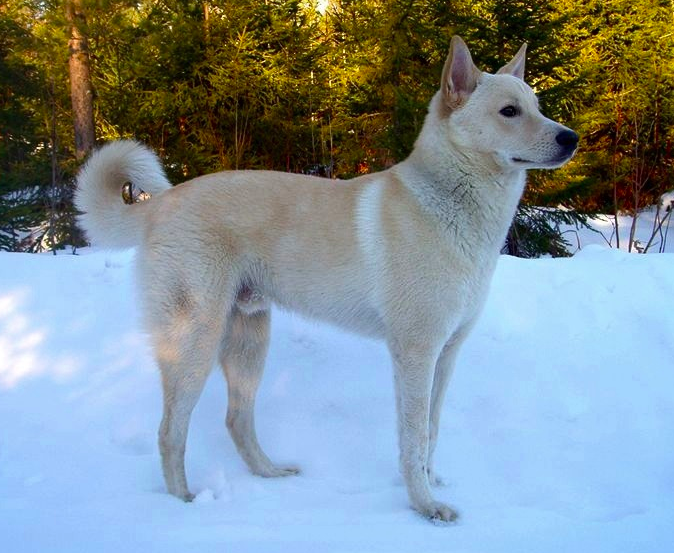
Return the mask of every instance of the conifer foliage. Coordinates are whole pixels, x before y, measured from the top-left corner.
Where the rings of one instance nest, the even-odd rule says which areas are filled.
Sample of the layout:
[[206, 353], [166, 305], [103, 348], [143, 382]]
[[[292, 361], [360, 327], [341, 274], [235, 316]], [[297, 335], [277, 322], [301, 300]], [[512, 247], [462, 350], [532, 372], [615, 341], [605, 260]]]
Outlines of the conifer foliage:
[[509, 59], [524, 41], [528, 43], [527, 79], [539, 95], [544, 113], [578, 130], [582, 137], [581, 152], [565, 169], [555, 172], [535, 172], [505, 249], [517, 255], [560, 254], [566, 252], [556, 224], [573, 219], [573, 211], [552, 211], [538, 207], [562, 205], [587, 211], [638, 210], [671, 187], [674, 179], [674, 18], [671, 1], [473, 0], [163, 0], [5, 0], [0, 7], [0, 249], [33, 251], [83, 243], [75, 228], [71, 202], [73, 175], [93, 142], [133, 136], [158, 150], [173, 181], [178, 182], [213, 170], [261, 168], [345, 178], [385, 168], [407, 156], [422, 124], [429, 99], [436, 89], [451, 35], [462, 34], [481, 68], [492, 72]]

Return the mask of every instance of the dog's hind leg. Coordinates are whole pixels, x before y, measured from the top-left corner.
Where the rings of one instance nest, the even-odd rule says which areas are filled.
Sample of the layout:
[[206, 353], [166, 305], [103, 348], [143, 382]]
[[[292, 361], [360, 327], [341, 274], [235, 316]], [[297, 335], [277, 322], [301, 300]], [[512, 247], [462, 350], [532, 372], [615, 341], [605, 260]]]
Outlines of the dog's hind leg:
[[211, 301], [209, 305], [196, 305], [191, 302], [172, 304], [172, 313], [165, 313], [163, 319], [151, 329], [153, 335], [158, 363], [161, 370], [164, 401], [164, 410], [159, 432], [159, 444], [164, 475], [168, 492], [186, 501], [192, 500], [194, 496], [188, 490], [184, 465], [185, 448], [191, 414], [212, 368], [223, 332], [223, 325], [226, 309], [224, 302]]
[[290, 467], [276, 467], [260, 447], [256, 435], [254, 417], [255, 396], [261, 380], [269, 342], [270, 320], [269, 308], [251, 312], [250, 306], [245, 306], [246, 312], [236, 306], [231, 316], [220, 354], [220, 363], [226, 376], [228, 388], [228, 406], [226, 424], [232, 438], [240, 454], [252, 473], [265, 477], [274, 477], [298, 474], [298, 469]]

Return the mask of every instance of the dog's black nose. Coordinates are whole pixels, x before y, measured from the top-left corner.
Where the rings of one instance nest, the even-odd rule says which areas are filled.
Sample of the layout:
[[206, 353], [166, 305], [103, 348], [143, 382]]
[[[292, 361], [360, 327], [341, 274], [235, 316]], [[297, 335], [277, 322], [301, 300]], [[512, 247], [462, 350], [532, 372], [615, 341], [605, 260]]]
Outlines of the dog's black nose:
[[566, 129], [557, 134], [556, 138], [556, 142], [561, 146], [565, 147], [569, 150], [575, 149], [578, 143], [579, 139], [579, 135], [570, 129]]

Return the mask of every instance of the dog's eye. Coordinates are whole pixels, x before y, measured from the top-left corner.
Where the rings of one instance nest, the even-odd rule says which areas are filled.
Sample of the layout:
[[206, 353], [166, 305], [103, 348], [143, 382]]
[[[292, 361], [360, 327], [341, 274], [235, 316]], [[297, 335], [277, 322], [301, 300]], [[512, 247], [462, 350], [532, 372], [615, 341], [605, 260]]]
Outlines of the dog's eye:
[[508, 105], [501, 109], [499, 113], [505, 117], [510, 118], [517, 116], [520, 112], [518, 108], [516, 106]]

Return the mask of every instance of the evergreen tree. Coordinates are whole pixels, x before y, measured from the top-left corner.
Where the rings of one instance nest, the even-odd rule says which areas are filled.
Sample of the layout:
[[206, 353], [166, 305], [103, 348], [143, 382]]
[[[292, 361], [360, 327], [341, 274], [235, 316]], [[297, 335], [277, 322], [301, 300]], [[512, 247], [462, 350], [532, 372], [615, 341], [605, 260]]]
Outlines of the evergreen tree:
[[16, 251], [35, 248], [36, 244], [31, 231], [45, 220], [45, 207], [48, 203], [50, 178], [49, 145], [40, 122], [42, 111], [42, 99], [46, 86], [44, 76], [37, 65], [20, 54], [32, 49], [34, 40], [29, 28], [35, 6], [13, 2], [0, 6], [0, 249]]
[[[158, 150], [174, 182], [220, 169], [263, 168], [347, 177], [384, 168], [407, 157], [424, 119], [426, 107], [437, 86], [452, 34], [464, 36], [480, 68], [493, 72], [510, 58], [524, 41], [529, 45], [526, 77], [539, 96], [543, 113], [581, 132], [581, 152], [563, 170], [531, 173], [524, 201], [505, 249], [519, 255], [564, 253], [555, 218], [573, 216], [535, 206], [579, 206], [586, 210], [628, 209], [634, 212], [671, 186], [674, 175], [674, 40], [671, 2], [638, 0], [579, 1], [506, 0], [330, 0], [326, 14], [317, 12], [315, 0], [161, 0], [67, 0], [88, 15], [75, 29], [87, 38], [92, 92], [96, 136], [103, 140], [134, 136]], [[73, 242], [72, 179], [83, 151], [72, 131], [78, 108], [71, 105], [67, 47], [73, 26], [62, 1], [6, 0], [0, 7], [0, 247], [6, 249], [40, 248]]]
[[77, 160], [82, 161], [93, 148], [95, 140], [93, 97], [89, 56], [88, 35], [86, 16], [83, 0], [66, 0], [66, 14], [70, 29], [70, 38], [68, 43], [69, 53], [69, 65], [70, 85], [74, 127], [75, 153]]
[[577, 126], [584, 137], [584, 146], [577, 163], [558, 177], [574, 181], [584, 180], [591, 185], [589, 197], [578, 200], [597, 210], [619, 212], [627, 209], [636, 217], [641, 206], [656, 202], [660, 195], [672, 187], [674, 173], [672, 145], [674, 137], [674, 36], [671, 31], [674, 18], [671, 2], [628, 2], [624, 0], [612, 0], [604, 2], [588, 2], [583, 5], [583, 17], [574, 21], [573, 25], [582, 45], [584, 53], [580, 70], [584, 83], [575, 93]]

